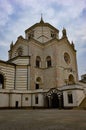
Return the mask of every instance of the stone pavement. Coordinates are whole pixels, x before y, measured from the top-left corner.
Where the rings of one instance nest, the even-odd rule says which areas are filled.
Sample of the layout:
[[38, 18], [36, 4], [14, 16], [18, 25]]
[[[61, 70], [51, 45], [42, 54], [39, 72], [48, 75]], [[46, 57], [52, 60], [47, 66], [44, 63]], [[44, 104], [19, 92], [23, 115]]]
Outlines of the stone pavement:
[[61, 110], [53, 109], [47, 110], [49, 109], [45, 110], [36, 110], [38, 109], [32, 110], [21, 110], [17, 109], [19, 110], [0, 110], [0, 130], [86, 130], [86, 111], [84, 110]]

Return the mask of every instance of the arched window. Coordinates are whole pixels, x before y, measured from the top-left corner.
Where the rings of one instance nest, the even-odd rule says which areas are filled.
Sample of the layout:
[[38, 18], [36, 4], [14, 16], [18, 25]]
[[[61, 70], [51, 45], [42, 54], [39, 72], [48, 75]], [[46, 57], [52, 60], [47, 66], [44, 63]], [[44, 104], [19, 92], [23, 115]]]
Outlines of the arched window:
[[70, 58], [69, 54], [65, 52], [64, 55], [64, 59], [67, 64], [71, 63], [70, 62]]
[[18, 56], [22, 56], [23, 52], [22, 46], [21, 48], [20, 46], [17, 50]]
[[69, 76], [69, 84], [74, 84], [75, 83], [74, 78], [74, 77], [71, 73]]
[[37, 77], [36, 80], [35, 89], [39, 89], [40, 87], [40, 83], [41, 85], [42, 81], [40, 77]]
[[0, 89], [4, 89], [4, 78], [2, 74], [0, 74]]
[[51, 67], [51, 57], [49, 55], [46, 59], [47, 67]]
[[36, 58], [36, 67], [39, 68], [40, 68], [41, 64], [41, 59], [38, 55]]

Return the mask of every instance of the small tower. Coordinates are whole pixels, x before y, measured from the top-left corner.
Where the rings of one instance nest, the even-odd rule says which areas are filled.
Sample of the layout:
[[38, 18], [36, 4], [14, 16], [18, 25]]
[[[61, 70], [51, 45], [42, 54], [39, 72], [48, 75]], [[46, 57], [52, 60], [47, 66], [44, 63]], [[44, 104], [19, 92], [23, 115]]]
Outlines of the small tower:
[[63, 28], [62, 33], [62, 38], [63, 38], [67, 37], [66, 30], [67, 29]]
[[12, 49], [13, 45], [13, 40], [10, 45], [10, 51]]
[[73, 42], [72, 40], [71, 45], [73, 48], [74, 50], [75, 47]]

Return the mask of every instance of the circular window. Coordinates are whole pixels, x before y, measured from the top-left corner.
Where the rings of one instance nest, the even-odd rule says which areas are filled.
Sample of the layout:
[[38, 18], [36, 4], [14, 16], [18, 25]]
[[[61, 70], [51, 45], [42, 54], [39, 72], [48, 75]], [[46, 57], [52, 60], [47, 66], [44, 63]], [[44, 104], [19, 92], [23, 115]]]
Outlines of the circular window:
[[70, 57], [68, 53], [64, 53], [64, 59], [67, 64], [71, 63], [70, 62]]

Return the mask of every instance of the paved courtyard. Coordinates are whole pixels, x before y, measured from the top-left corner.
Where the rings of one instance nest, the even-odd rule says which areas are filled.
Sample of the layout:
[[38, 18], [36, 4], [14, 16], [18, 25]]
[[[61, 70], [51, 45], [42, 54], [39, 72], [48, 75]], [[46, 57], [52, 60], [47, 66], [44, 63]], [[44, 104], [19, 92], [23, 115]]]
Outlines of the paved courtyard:
[[86, 111], [84, 110], [62, 110], [52, 109], [50, 110], [0, 110], [0, 130], [86, 130]]

